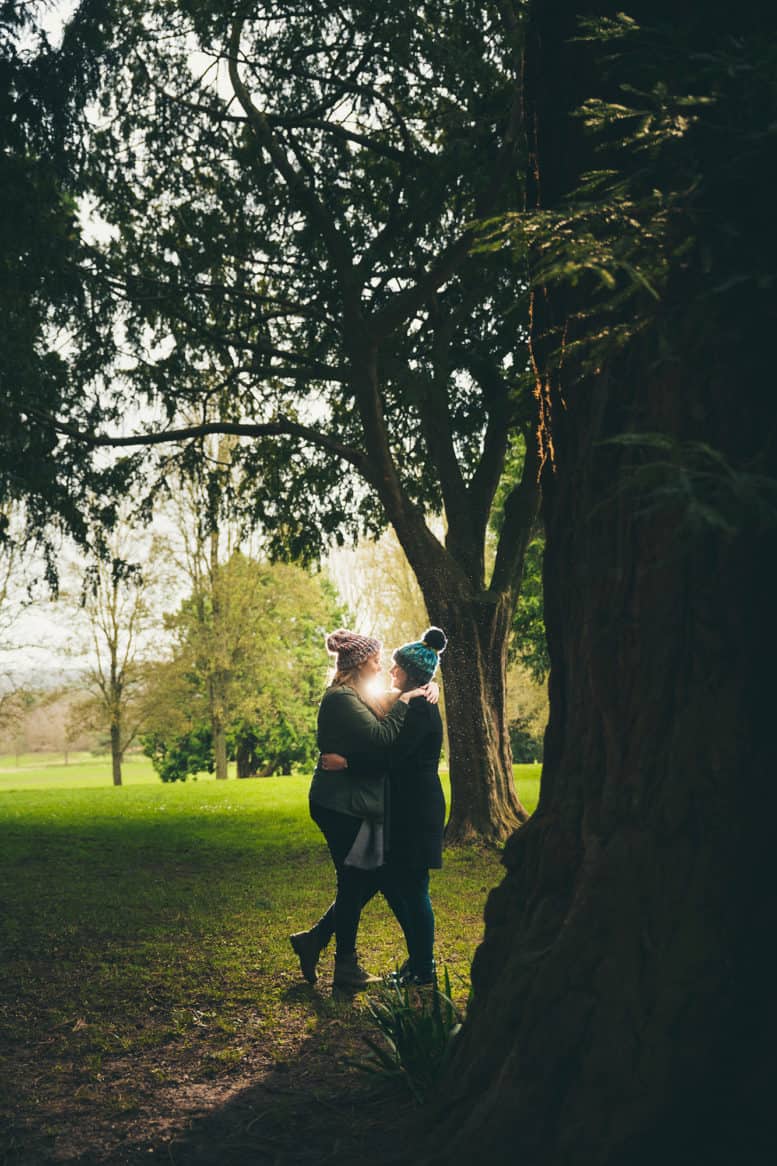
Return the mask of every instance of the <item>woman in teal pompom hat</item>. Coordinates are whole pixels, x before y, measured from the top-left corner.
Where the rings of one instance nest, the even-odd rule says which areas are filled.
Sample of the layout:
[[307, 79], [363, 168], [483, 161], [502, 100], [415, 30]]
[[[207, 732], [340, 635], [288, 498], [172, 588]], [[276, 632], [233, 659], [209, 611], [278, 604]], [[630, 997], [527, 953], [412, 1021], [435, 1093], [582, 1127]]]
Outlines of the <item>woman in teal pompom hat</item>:
[[[402, 983], [428, 984], [436, 981], [434, 953], [435, 919], [429, 891], [431, 869], [441, 869], [446, 806], [438, 771], [443, 739], [442, 723], [438, 707], [411, 699], [404, 725], [395, 746], [389, 752], [390, 811], [389, 828], [390, 845], [386, 870], [390, 893], [404, 901], [408, 940], [408, 960], [399, 977]], [[440, 655], [448, 644], [444, 631], [430, 626], [419, 640], [405, 644], [394, 651], [391, 673], [394, 686], [403, 692], [429, 682], [436, 674]]]
[[393, 662], [412, 678], [417, 680], [419, 685], [427, 684], [434, 676], [438, 666], [440, 656], [448, 643], [443, 631], [436, 627], [431, 627], [426, 630], [421, 640], [405, 644], [395, 650], [392, 656]]

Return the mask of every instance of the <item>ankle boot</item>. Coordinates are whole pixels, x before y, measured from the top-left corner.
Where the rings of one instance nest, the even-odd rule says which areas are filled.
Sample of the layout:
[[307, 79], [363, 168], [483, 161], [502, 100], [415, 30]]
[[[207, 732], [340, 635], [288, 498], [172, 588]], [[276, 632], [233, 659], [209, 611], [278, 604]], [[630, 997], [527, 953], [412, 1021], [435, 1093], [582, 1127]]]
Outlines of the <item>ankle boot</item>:
[[380, 982], [380, 978], [369, 973], [359, 964], [357, 955], [355, 951], [346, 956], [336, 956], [333, 984], [337, 988], [352, 991], [357, 991], [365, 988], [370, 984]]
[[322, 950], [328, 941], [322, 941], [316, 926], [312, 929], [292, 934], [289, 938], [290, 943], [299, 960], [301, 973], [310, 984], [315, 984], [317, 980], [317, 973], [316, 966]]

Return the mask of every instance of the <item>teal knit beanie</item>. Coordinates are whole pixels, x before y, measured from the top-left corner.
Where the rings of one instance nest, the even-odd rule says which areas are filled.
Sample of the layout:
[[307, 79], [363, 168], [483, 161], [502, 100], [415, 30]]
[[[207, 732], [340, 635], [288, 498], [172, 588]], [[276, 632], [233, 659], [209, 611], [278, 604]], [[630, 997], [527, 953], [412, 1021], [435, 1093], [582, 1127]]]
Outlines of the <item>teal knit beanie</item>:
[[395, 663], [405, 670], [414, 681], [421, 685], [428, 683], [435, 674], [439, 660], [439, 656], [446, 647], [447, 639], [443, 631], [435, 627], [430, 627], [423, 635], [421, 640], [405, 644], [395, 650], [392, 657]]

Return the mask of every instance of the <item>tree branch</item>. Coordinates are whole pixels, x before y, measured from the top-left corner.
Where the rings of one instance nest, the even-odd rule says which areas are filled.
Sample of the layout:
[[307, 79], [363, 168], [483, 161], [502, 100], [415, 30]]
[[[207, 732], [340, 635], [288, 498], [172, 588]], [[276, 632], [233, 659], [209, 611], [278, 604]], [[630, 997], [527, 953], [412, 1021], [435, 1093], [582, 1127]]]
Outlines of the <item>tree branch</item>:
[[185, 441], [211, 434], [217, 434], [252, 437], [283, 436], [292, 436], [335, 454], [356, 467], [370, 485], [374, 485], [374, 479], [368, 458], [363, 452], [311, 427], [302, 425], [285, 418], [275, 422], [253, 423], [219, 421], [143, 434], [123, 436], [112, 435], [86, 434], [76, 426], [35, 410], [36, 416], [47, 421], [59, 432], [72, 437], [92, 447], [135, 447]]
[[245, 16], [235, 20], [231, 28], [228, 47], [228, 73], [236, 96], [259, 140], [301, 207], [322, 235], [344, 287], [350, 288], [353, 280], [353, 265], [350, 245], [338, 229], [333, 219], [313, 190], [304, 180], [301, 174], [293, 167], [273, 133], [266, 115], [257, 108], [239, 74], [238, 63], [240, 52], [240, 42]]
[[432, 377], [426, 393], [422, 394], [419, 407], [422, 431], [433, 463], [437, 471], [449, 524], [458, 525], [457, 520], [465, 519], [465, 526], [469, 527], [466, 517], [469, 508], [465, 484], [455, 451], [449, 399], [450, 357], [450, 346], [456, 323], [456, 316], [433, 304], [430, 326], [433, 330], [432, 349]]
[[270, 125], [278, 125], [283, 127], [304, 129], [309, 128], [317, 129], [346, 141], [358, 144], [383, 157], [405, 164], [412, 159], [412, 155], [398, 148], [386, 143], [382, 143], [363, 133], [348, 129], [344, 126], [323, 119], [282, 117], [268, 114], [266, 119]]
[[539, 502], [540, 457], [537, 433], [534, 427], [527, 427], [526, 438], [526, 451], [521, 479], [508, 496], [504, 507], [505, 517], [499, 540], [490, 589], [498, 593], [502, 592], [516, 594], [519, 587], [525, 554]]
[[494, 497], [503, 471], [510, 433], [509, 401], [507, 387], [497, 368], [490, 362], [476, 365], [470, 363], [469, 371], [481, 386], [488, 411], [488, 418], [480, 460], [468, 488], [469, 500], [476, 529], [485, 531]]
[[409, 317], [413, 315], [456, 271], [469, 254], [474, 238], [473, 231], [465, 231], [464, 234], [447, 247], [429, 269], [416, 274], [415, 282], [413, 286], [395, 294], [391, 302], [372, 317], [370, 327], [372, 335], [378, 340], [385, 338]]

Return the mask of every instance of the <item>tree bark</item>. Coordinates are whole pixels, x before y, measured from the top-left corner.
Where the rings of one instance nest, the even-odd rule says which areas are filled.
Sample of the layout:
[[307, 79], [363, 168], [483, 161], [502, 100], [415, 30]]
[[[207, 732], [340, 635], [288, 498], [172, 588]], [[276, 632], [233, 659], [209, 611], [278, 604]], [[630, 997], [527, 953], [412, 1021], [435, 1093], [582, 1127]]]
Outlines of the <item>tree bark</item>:
[[119, 723], [112, 722], [110, 730], [112, 769], [112, 778], [114, 786], [122, 786], [122, 756], [121, 727]]
[[[671, 360], [658, 361], [653, 344], [635, 345], [596, 375], [564, 386], [546, 357], [547, 327], [580, 309], [580, 299], [538, 293], [534, 338], [542, 391], [551, 413], [553, 458], [544, 469], [545, 613], [551, 661], [550, 713], [539, 807], [505, 849], [506, 878], [487, 900], [485, 937], [472, 966], [473, 1002], [441, 1091], [432, 1133], [418, 1159], [438, 1166], [477, 1161], [499, 1166], [650, 1166], [655, 1163], [756, 1166], [776, 1144], [771, 1072], [775, 1042], [774, 846], [771, 834], [777, 807], [770, 691], [777, 634], [777, 541], [773, 508], [766, 519], [739, 496], [737, 523], [693, 522], [676, 483], [654, 496], [636, 487], [634, 450], [608, 443], [626, 432], [656, 434], [720, 454], [740, 490], [755, 466], [761, 483], [777, 480], [777, 396], [768, 390], [775, 301], [764, 293], [741, 307], [726, 335], [706, 333], [698, 315]], [[531, 114], [537, 118], [542, 202], [552, 206], [571, 185], [570, 165], [596, 164], [569, 114], [594, 88], [589, 51], [573, 44], [577, 4], [535, 4]], [[710, 279], [702, 266], [666, 296], [677, 313], [703, 297]], [[712, 8], [695, 4], [700, 20], [712, 19]], [[635, 5], [647, 22], [657, 6]], [[620, 6], [598, 3], [597, 10], [614, 14]]]
[[237, 777], [243, 779], [256, 776], [259, 768], [259, 760], [255, 751], [255, 739], [251, 737], [239, 740], [236, 751], [236, 767]]
[[215, 768], [215, 775], [218, 780], [225, 780], [228, 776], [228, 769], [226, 735], [224, 726], [219, 715], [215, 714], [212, 719], [212, 732]]
[[[225, 706], [223, 681], [217, 668], [209, 679], [209, 694], [211, 713], [211, 726], [216, 780], [226, 780], [228, 776], [226, 733], [223, 719]], [[219, 554], [219, 527], [214, 515], [209, 541], [209, 559], [213, 628], [217, 634], [220, 630], [222, 605], [220, 589], [221, 585]], [[215, 661], [211, 660], [209, 665], [213, 668]]]
[[493, 842], [503, 842], [528, 816], [517, 795], [513, 781], [512, 760], [505, 710], [505, 684], [507, 644], [512, 607], [508, 601], [458, 597], [450, 593], [434, 603], [432, 621], [445, 629], [449, 643], [440, 660], [444, 681], [450, 754], [451, 812], [446, 832], [446, 841], [454, 844], [478, 839]]

